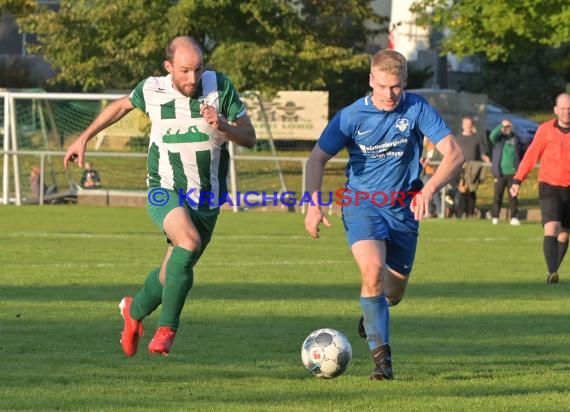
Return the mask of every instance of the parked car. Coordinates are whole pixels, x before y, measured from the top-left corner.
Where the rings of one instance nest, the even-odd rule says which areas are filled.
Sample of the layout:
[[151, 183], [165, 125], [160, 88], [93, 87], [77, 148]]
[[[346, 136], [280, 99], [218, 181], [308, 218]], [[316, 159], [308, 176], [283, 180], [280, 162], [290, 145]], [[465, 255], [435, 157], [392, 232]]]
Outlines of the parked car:
[[527, 147], [531, 142], [538, 127], [538, 123], [513, 113], [493, 101], [489, 100], [486, 106], [486, 114], [485, 119], [487, 132], [488, 134], [504, 119], [509, 119], [513, 125], [513, 131], [520, 139], [523, 146]]
[[458, 128], [461, 124], [460, 117], [464, 114], [470, 114], [475, 118], [476, 126], [481, 129], [485, 127], [488, 136], [493, 129], [505, 118], [510, 120], [513, 125], [513, 132], [519, 136], [523, 148], [526, 148], [531, 142], [538, 127], [538, 123], [511, 112], [502, 106], [488, 99], [486, 95], [465, 92], [461, 92], [451, 89], [409, 89], [408, 91], [421, 95], [425, 98], [439, 111], [450, 126]]

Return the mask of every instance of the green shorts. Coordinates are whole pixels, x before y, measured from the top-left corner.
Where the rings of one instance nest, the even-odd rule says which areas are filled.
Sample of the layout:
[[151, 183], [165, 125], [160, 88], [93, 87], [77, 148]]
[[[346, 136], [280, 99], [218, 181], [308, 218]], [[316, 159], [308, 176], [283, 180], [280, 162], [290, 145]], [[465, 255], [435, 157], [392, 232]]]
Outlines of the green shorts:
[[[161, 197], [152, 197], [150, 192], [155, 188], [151, 188], [147, 193], [147, 210], [151, 219], [158, 228], [163, 232], [163, 222], [168, 213], [176, 207], [184, 207], [188, 215], [198, 231], [201, 238], [201, 247], [200, 254], [202, 254], [211, 239], [218, 216], [220, 212], [219, 208], [208, 210], [198, 210], [191, 208], [187, 201], [181, 202], [179, 195], [176, 191], [161, 189]], [[171, 240], [167, 238], [167, 242], [171, 244]]]

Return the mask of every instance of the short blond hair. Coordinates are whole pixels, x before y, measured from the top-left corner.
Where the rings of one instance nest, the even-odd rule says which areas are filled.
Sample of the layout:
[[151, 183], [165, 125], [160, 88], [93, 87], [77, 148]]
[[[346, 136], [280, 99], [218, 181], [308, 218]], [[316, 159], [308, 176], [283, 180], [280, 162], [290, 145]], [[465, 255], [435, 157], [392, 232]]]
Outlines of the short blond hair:
[[374, 55], [371, 62], [371, 71], [375, 69], [376, 70], [399, 76], [402, 78], [407, 78], [407, 60], [402, 54], [396, 51], [388, 49], [381, 50]]

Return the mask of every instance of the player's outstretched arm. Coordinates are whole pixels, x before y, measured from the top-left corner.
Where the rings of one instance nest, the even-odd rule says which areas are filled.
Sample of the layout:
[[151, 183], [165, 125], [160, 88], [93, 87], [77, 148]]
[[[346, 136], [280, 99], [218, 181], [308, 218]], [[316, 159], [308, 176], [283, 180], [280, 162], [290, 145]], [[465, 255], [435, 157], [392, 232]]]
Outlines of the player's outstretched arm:
[[305, 218], [305, 228], [309, 235], [315, 239], [319, 237], [319, 224], [322, 223], [327, 227], [331, 227], [332, 225], [326, 216], [322, 212], [318, 199], [321, 190], [325, 164], [332, 156], [325, 152], [316, 144], [307, 162], [305, 187], [307, 191], [311, 195], [312, 205], [309, 204]]
[[84, 167], [84, 157], [87, 144], [95, 135], [119, 120], [132, 110], [134, 107], [130, 101], [129, 96], [125, 96], [109, 104], [68, 148], [63, 160], [64, 166], [67, 170], [68, 163], [76, 161], [80, 167]]

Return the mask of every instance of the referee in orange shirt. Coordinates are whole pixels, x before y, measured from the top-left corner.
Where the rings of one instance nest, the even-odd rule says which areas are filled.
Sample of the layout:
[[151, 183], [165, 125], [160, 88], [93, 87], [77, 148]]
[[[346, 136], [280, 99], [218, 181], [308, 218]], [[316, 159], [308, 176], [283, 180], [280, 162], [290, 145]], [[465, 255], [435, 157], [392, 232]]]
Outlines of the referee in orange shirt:
[[542, 123], [539, 127], [515, 174], [510, 192], [514, 198], [518, 195], [521, 184], [538, 161], [540, 164], [538, 175], [539, 187], [539, 200], [544, 230], [543, 251], [548, 271], [547, 276], [547, 283], [558, 283], [559, 279], [558, 271], [568, 248], [570, 221], [570, 94], [562, 93], [556, 99], [554, 110], [556, 119]]

